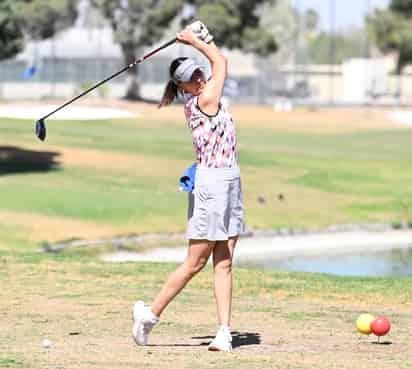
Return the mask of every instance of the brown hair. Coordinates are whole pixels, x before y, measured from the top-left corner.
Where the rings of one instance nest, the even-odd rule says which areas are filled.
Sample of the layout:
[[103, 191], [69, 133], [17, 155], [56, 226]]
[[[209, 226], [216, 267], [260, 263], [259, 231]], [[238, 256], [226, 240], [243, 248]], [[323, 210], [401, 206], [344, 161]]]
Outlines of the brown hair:
[[166, 86], [164, 91], [163, 96], [158, 106], [158, 108], [159, 108], [170, 105], [178, 95], [179, 89], [178, 91], [178, 87], [176, 83], [173, 79], [174, 73], [181, 63], [187, 59], [186, 57], [181, 57], [174, 59], [170, 65], [169, 70], [170, 79]]

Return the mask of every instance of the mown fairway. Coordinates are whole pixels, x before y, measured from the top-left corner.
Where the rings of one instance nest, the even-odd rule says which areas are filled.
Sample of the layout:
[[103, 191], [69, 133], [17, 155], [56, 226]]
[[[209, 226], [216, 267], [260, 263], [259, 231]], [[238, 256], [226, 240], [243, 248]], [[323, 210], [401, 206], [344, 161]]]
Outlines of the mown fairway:
[[[179, 106], [159, 111], [153, 106], [126, 105], [142, 114], [135, 120], [48, 122], [49, 139], [43, 144], [34, 137], [33, 121], [0, 120], [0, 311], [1, 321], [0, 348], [0, 368], [100, 369], [104, 368], [203, 369], [262, 369], [266, 368], [299, 369], [412, 369], [410, 330], [412, 323], [412, 278], [346, 278], [315, 274], [276, 272], [235, 269], [233, 319], [234, 354], [208, 353], [206, 348], [217, 328], [212, 288], [212, 270], [207, 266], [172, 304], [151, 336], [151, 346], [137, 348], [131, 338], [131, 309], [136, 298], [151, 300], [175, 265], [150, 263], [111, 264], [98, 261], [97, 255], [103, 248], [78, 249], [56, 254], [37, 253], [41, 241], [53, 242], [73, 238], [92, 238], [132, 233], [185, 231], [186, 195], [177, 192], [177, 178], [193, 159], [191, 140]], [[242, 169], [247, 225], [251, 228], [303, 227], [314, 228], [336, 223], [400, 222], [402, 215], [402, 202], [412, 205], [411, 139], [412, 131], [386, 121], [383, 112], [349, 111], [274, 113], [269, 109], [233, 107], [238, 126], [240, 159]], [[374, 337], [359, 336], [355, 329], [356, 317], [364, 312], [391, 317], [392, 331], [378, 345]], [[41, 346], [44, 337], [54, 342], [48, 351]], [[257, 201], [259, 195], [265, 199], [263, 204]], [[280, 193], [284, 195], [284, 201], [277, 200]]]
[[[49, 136], [43, 144], [34, 137], [32, 121], [0, 120], [0, 219], [7, 232], [1, 232], [0, 241], [20, 240], [34, 243], [72, 238], [90, 238], [109, 235], [158, 231], [185, 231], [187, 195], [178, 192], [178, 177], [194, 158], [190, 135], [185, 125], [180, 105], [159, 111], [151, 105], [127, 105], [142, 114], [135, 120], [48, 122]], [[412, 206], [412, 174], [410, 167], [412, 156], [412, 131], [385, 121], [384, 114], [350, 111], [320, 112], [275, 113], [268, 108], [234, 108], [233, 112], [238, 124], [239, 153], [243, 179], [247, 227], [253, 228], [305, 227], [315, 228], [337, 223], [399, 222], [402, 218], [403, 201]], [[284, 195], [285, 201], [277, 200], [280, 193]], [[264, 197], [264, 204], [258, 201], [259, 196]]]

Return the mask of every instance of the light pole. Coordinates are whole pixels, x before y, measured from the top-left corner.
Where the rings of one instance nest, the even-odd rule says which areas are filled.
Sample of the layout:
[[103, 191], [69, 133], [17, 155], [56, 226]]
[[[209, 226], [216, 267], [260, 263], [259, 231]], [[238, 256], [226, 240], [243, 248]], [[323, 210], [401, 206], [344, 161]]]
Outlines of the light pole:
[[[180, 16], [181, 20], [180, 21], [181, 28], [184, 28], [193, 21], [194, 21], [196, 15], [197, 9], [196, 5], [191, 3], [185, 3], [183, 6]], [[183, 51], [184, 45], [181, 43], [179, 43], [179, 56], [183, 56]]]
[[[293, 44], [294, 49], [293, 56], [293, 75], [291, 87], [292, 91], [294, 90], [297, 82], [297, 73], [298, 57], [300, 42], [301, 20], [300, 11], [300, 4], [299, 0], [294, 0], [294, 10], [296, 19], [295, 20], [296, 30], [295, 28], [294, 46]], [[294, 97], [292, 94], [292, 99], [294, 99]]]
[[334, 78], [335, 56], [336, 52], [335, 45], [335, 28], [336, 18], [335, 20], [336, 12], [336, 4], [335, 0], [330, 0], [330, 44], [329, 73], [329, 101], [330, 105], [334, 105]]

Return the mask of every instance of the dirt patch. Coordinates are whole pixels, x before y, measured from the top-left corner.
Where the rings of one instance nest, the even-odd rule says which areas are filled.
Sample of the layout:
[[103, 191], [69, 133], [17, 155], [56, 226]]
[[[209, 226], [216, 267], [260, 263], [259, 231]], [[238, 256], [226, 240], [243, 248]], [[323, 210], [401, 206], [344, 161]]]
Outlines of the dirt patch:
[[[268, 106], [240, 105], [232, 104], [229, 109], [238, 125], [245, 128], [263, 128], [283, 131], [300, 132], [333, 133], [363, 131], [367, 130], [406, 129], [412, 128], [400, 123], [395, 122], [388, 117], [389, 109], [377, 108], [318, 108], [314, 109], [298, 108], [291, 112], [276, 112], [273, 108]], [[175, 104], [166, 108], [158, 109], [156, 104], [137, 103], [124, 100], [117, 100], [111, 99], [103, 100], [88, 98], [76, 103], [83, 106], [119, 108], [142, 116], [135, 118], [136, 124], [143, 120], [153, 122], [165, 122], [172, 124], [185, 125], [185, 121], [182, 104]], [[63, 101], [49, 101], [44, 104], [59, 104]], [[33, 103], [27, 102], [28, 107]]]
[[24, 233], [26, 233], [28, 241], [39, 242], [45, 240], [60, 240], [79, 237], [79, 238], [86, 237], [109, 237], [116, 233], [117, 228], [109, 225], [60, 217], [29, 213], [17, 212], [2, 210], [0, 212], [0, 223], [5, 226], [7, 225], [22, 228]]
[[[268, 106], [238, 105], [233, 104], [229, 109], [240, 128], [261, 128], [294, 132], [338, 133], [373, 130], [402, 129], [411, 129], [403, 124], [395, 122], [388, 117], [388, 110], [375, 108], [320, 108], [314, 110], [299, 108], [291, 112], [277, 112]], [[177, 124], [184, 124], [183, 106], [175, 105], [162, 109], [157, 109], [156, 105], [142, 104], [133, 104], [123, 101], [112, 101], [113, 106], [137, 112], [141, 112], [145, 120], [165, 120], [173, 122]]]
[[[59, 146], [52, 146], [48, 145], [47, 150], [51, 150], [59, 154], [58, 161], [64, 166], [77, 166], [92, 167], [98, 169], [127, 170], [134, 170], [138, 169], [139, 173], [146, 176], [159, 176], [159, 173], [162, 173], [162, 178], [171, 172], [168, 169], [175, 167], [183, 168], [182, 161], [165, 158], [152, 157], [147, 155], [127, 154], [121, 154], [105, 152], [95, 150], [83, 149], [66, 148]], [[38, 149], [38, 146], [32, 145], [24, 145], [24, 147], [33, 150]]]
[[252, 128], [270, 128], [281, 131], [321, 133], [338, 133], [371, 130], [380, 130], [398, 128], [406, 128], [404, 125], [390, 121], [386, 116], [385, 111], [374, 109], [321, 109], [313, 111], [301, 109], [298, 109], [292, 112], [276, 112], [272, 109], [267, 107], [232, 106], [231, 110], [234, 116], [241, 127]]

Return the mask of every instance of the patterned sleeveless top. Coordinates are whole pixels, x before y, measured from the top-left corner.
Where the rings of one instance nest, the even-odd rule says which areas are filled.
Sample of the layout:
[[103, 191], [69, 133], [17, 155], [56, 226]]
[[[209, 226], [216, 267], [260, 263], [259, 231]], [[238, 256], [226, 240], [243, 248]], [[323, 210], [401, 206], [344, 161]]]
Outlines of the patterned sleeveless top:
[[218, 113], [214, 116], [210, 116], [200, 110], [197, 96], [192, 96], [185, 102], [185, 114], [187, 123], [192, 132], [192, 139], [197, 159], [197, 162], [200, 167], [217, 168], [229, 168], [238, 166], [237, 147], [237, 142], [235, 126], [233, 119], [227, 109], [221, 103]]

